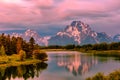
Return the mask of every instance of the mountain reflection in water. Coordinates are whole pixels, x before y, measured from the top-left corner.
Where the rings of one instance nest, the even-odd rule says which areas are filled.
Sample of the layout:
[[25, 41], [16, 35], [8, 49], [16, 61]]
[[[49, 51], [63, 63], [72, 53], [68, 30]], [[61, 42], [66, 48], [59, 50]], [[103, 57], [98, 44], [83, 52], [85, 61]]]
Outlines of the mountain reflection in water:
[[57, 55], [55, 58], [57, 62], [57, 65], [60, 67], [64, 67], [67, 71], [71, 72], [74, 76], [81, 75], [89, 71], [91, 67], [92, 67], [97, 64], [98, 64], [98, 59], [94, 57], [91, 57], [78, 54], [72, 54], [68, 55], [67, 53], [67, 55], [63, 54], [61, 55]]
[[43, 70], [47, 68], [48, 64], [42, 62], [42, 63], [33, 64], [29, 65], [25, 65], [10, 67], [6, 67], [8, 68], [2, 67], [0, 69], [0, 80], [4, 80], [8, 79], [9, 80], [17, 78], [22, 78], [20, 79], [24, 78], [22, 79], [26, 80], [30, 78], [39, 77], [40, 74], [39, 73], [43, 71]]

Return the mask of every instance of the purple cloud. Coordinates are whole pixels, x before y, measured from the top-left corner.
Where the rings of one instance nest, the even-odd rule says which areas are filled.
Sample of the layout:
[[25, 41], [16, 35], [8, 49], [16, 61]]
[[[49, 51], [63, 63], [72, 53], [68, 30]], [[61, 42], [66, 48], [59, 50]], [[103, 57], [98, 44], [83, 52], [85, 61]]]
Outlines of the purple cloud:
[[[0, 29], [8, 29], [7, 23], [14, 24], [20, 24], [25, 25], [24, 27], [26, 28], [31, 27], [29, 28], [42, 29], [47, 30], [48, 28], [51, 29], [51, 25], [53, 26], [52, 29], [55, 29], [56, 32], [56, 29], [57, 25], [63, 25], [59, 28], [61, 29], [65, 27], [65, 25], [69, 24], [72, 20], [80, 20], [89, 24], [90, 24], [93, 29], [99, 31], [99, 30], [103, 30], [108, 33], [111, 34], [119, 33], [120, 28], [119, 30], [120, 12], [120, 0], [81, 0], [11, 0], [0, 0], [0, 6], [1, 4], [0, 10], [0, 14], [1, 18], [0, 19], [0, 23], [6, 23], [6, 26], [2, 27], [4, 25], [0, 24]], [[18, 26], [12, 26], [14, 27], [9, 27], [12, 29], [18, 29]], [[112, 30], [114, 30], [114, 33], [111, 33]], [[107, 29], [109, 28], [110, 30], [108, 31]], [[44, 28], [43, 26], [44, 24]]]

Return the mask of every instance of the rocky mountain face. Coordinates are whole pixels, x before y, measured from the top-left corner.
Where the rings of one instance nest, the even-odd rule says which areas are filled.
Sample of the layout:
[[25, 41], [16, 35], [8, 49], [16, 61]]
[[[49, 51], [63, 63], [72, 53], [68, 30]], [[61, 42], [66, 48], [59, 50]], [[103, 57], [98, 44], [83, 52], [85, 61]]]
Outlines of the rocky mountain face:
[[80, 21], [74, 21], [69, 25], [64, 29], [64, 30], [57, 33], [56, 36], [51, 37], [48, 41], [48, 44], [51, 45], [63, 45], [74, 44], [78, 45], [91, 44], [99, 43], [104, 42], [111, 42], [112, 40], [112, 38], [105, 33], [104, 32], [100, 33], [98, 33], [94, 31], [92, 31], [90, 27], [88, 27], [90, 26]]
[[118, 34], [114, 36], [113, 39], [114, 42], [120, 42], [120, 34]]
[[26, 32], [22, 34], [14, 33], [13, 32], [12, 36], [19, 37], [21, 37], [27, 41], [29, 41], [30, 38], [33, 37], [37, 44], [44, 46], [47, 46], [48, 44], [48, 39], [51, 37], [41, 37], [36, 31], [28, 29], [29, 30], [24, 31]]
[[70, 25], [66, 26], [66, 28], [62, 31], [58, 32], [55, 36], [47, 37], [42, 37], [35, 31], [29, 29], [25, 31], [26, 32], [22, 34], [14, 33], [11, 35], [16, 37], [20, 37], [24, 38], [26, 41], [30, 41], [29, 40], [32, 36], [35, 39], [36, 43], [43, 46], [54, 45], [64, 45], [73, 44], [78, 45], [93, 44], [98, 43], [105, 42], [109, 43], [114, 41], [115, 42], [119, 42], [120, 40], [120, 34], [115, 35], [113, 39], [108, 35], [104, 32], [99, 33], [92, 30], [89, 26], [89, 25], [84, 23], [80, 21], [73, 21]]

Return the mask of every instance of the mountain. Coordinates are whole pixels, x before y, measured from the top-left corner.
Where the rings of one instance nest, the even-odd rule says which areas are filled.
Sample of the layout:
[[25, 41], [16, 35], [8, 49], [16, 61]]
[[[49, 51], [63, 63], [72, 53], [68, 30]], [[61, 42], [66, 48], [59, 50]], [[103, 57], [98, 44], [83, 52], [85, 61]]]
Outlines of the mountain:
[[80, 21], [74, 21], [69, 25], [62, 31], [58, 32], [55, 36], [51, 37], [48, 41], [48, 45], [64, 45], [73, 44], [77, 45], [92, 44], [104, 42], [108, 42], [106, 43], [112, 42], [112, 38], [104, 32], [99, 33], [92, 30], [91, 29], [88, 24], [86, 24]]
[[114, 42], [120, 42], [120, 34], [118, 34], [114, 36], [113, 39]]
[[65, 29], [57, 33], [55, 36], [41, 37], [36, 31], [32, 30], [29, 29], [24, 32], [25, 33], [20, 34], [16, 33], [12, 33], [12, 36], [18, 37], [22, 37], [23, 38], [27, 41], [29, 41], [29, 40], [32, 36], [35, 39], [36, 43], [42, 46], [55, 45], [65, 45], [72, 44], [79, 45], [92, 44], [105, 42], [109, 43], [113, 41], [117, 42], [120, 41], [120, 34], [116, 35], [113, 40], [109, 35], [108, 36], [105, 32], [101, 32], [99, 33], [92, 30], [89, 25], [84, 23], [80, 21], [74, 21], [69, 25], [67, 25]]
[[51, 37], [41, 37], [36, 31], [28, 29], [29, 30], [26, 30], [23, 34], [13, 33], [12, 32], [12, 36], [18, 37], [22, 37], [24, 40], [29, 41], [30, 38], [33, 37], [37, 44], [44, 46], [47, 46], [48, 44], [48, 39]]

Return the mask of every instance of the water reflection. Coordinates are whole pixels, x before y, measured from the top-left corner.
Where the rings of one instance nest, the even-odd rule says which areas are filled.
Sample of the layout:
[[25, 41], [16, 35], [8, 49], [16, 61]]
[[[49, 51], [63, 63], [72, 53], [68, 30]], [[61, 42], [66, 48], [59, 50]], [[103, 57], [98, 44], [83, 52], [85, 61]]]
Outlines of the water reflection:
[[90, 70], [90, 67], [91, 69], [94, 65], [98, 64], [98, 59], [95, 57], [91, 57], [78, 54], [69, 54], [65, 55], [67, 54], [63, 54], [61, 55], [57, 55], [55, 58], [57, 62], [57, 66], [62, 67], [63, 67], [68, 71], [70, 72], [75, 76], [84, 74]]
[[39, 73], [43, 71], [43, 70], [47, 68], [48, 64], [41, 62], [43, 63], [39, 63], [32, 65], [34, 64], [28, 65], [23, 65], [15, 67], [11, 67], [3, 68], [5, 67], [0, 68], [0, 80], [7, 80], [5, 79], [11, 80], [13, 77], [13, 79], [18, 78], [24, 78], [22, 79], [26, 80], [30, 78], [39, 77], [40, 74]]

